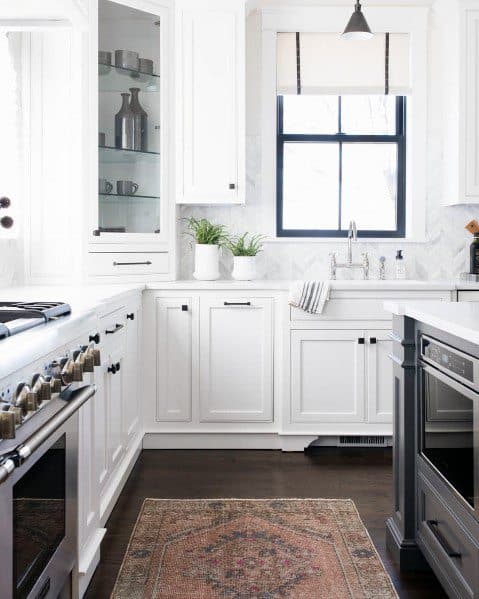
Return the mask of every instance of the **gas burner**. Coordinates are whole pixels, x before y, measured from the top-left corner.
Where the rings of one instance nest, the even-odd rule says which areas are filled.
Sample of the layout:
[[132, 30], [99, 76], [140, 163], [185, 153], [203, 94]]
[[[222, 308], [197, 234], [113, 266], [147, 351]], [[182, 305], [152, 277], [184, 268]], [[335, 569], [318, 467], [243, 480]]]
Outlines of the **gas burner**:
[[0, 301], [0, 339], [19, 333], [23, 331], [67, 315], [71, 313], [71, 309], [70, 305], [62, 302], [10, 302]]

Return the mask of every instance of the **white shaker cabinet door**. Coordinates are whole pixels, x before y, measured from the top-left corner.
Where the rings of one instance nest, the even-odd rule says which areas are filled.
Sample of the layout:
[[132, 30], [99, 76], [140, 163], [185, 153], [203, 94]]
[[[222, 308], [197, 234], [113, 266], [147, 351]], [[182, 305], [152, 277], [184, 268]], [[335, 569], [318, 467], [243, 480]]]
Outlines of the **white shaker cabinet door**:
[[127, 306], [126, 323], [126, 345], [124, 381], [125, 388], [122, 400], [122, 432], [125, 448], [128, 448], [139, 431], [140, 423], [140, 382], [139, 377], [141, 362], [141, 307], [139, 303], [135, 303]]
[[177, 203], [231, 204], [244, 202], [245, 184], [245, 12], [244, 1], [236, 0], [216, 2], [196, 0], [178, 8], [178, 84], [178, 168]]
[[107, 366], [107, 377], [106, 394], [108, 419], [107, 426], [107, 450], [108, 456], [109, 476], [113, 473], [118, 465], [124, 453], [124, 445], [122, 431], [122, 407], [124, 392], [125, 356], [124, 345], [120, 344], [110, 355], [110, 362]]
[[193, 357], [192, 350], [193, 318], [193, 303], [191, 298], [157, 298], [157, 421], [166, 421], [187, 422], [191, 420], [192, 400], [192, 381]]
[[368, 410], [368, 421], [375, 423], [392, 423], [393, 397], [393, 369], [392, 362], [389, 356], [392, 351], [392, 341], [389, 336], [388, 331], [382, 330], [369, 330], [367, 336], [368, 359], [367, 368]]
[[202, 422], [239, 422], [272, 421], [273, 415], [273, 300], [269, 298], [253, 298], [201, 297], [200, 303], [200, 418]]
[[466, 175], [465, 194], [468, 199], [475, 203], [479, 202], [479, 149], [478, 145], [479, 127], [479, 55], [478, 47], [479, 41], [479, 10], [466, 9], [464, 13], [465, 25], [465, 51], [466, 55], [465, 64], [465, 96], [466, 109], [464, 130], [465, 134], [465, 165]]
[[365, 342], [364, 331], [332, 330], [292, 330], [291, 335], [291, 371], [292, 423], [362, 422], [365, 420]]

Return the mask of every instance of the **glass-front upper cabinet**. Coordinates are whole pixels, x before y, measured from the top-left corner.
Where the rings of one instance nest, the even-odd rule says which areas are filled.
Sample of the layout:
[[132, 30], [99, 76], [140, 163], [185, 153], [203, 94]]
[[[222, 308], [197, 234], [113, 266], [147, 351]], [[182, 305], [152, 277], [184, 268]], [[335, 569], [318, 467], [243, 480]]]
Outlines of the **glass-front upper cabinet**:
[[105, 0], [99, 0], [98, 79], [99, 102], [98, 107], [98, 202], [94, 217], [98, 219], [92, 241], [107, 243], [134, 241], [160, 241], [165, 219], [162, 203], [162, 156], [161, 47], [162, 23], [161, 15], [143, 12], [132, 7]]

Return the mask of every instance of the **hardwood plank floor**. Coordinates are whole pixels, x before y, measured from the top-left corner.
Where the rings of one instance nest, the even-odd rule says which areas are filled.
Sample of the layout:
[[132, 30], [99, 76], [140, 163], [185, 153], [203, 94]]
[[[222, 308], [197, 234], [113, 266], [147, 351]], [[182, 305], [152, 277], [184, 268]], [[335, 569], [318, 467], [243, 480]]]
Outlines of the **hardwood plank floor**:
[[101, 549], [101, 561], [87, 592], [86, 599], [107, 599], [110, 595], [141, 505], [145, 498], [322, 498], [352, 498], [395, 585], [401, 599], [443, 599], [447, 598], [433, 574], [429, 572], [400, 575], [385, 548], [385, 519], [390, 515], [392, 486], [391, 451], [387, 449], [370, 449], [320, 448], [311, 453], [283, 453], [278, 451], [224, 450], [209, 451], [199, 450], [147, 450], [143, 451], [107, 523], [107, 532]]

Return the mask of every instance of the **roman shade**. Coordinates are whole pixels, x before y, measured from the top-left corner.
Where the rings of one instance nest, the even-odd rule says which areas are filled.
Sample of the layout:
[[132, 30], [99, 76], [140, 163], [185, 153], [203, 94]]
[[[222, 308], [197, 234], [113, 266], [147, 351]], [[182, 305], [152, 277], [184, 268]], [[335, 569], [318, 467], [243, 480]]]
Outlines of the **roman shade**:
[[289, 94], [331, 94], [335, 95], [354, 94], [383, 94], [406, 95], [411, 93], [410, 70], [410, 43], [409, 34], [391, 33], [376, 33], [371, 40], [359, 41], [344, 40], [337, 33], [310, 33], [278, 32], [277, 37], [277, 93], [282, 95]]

